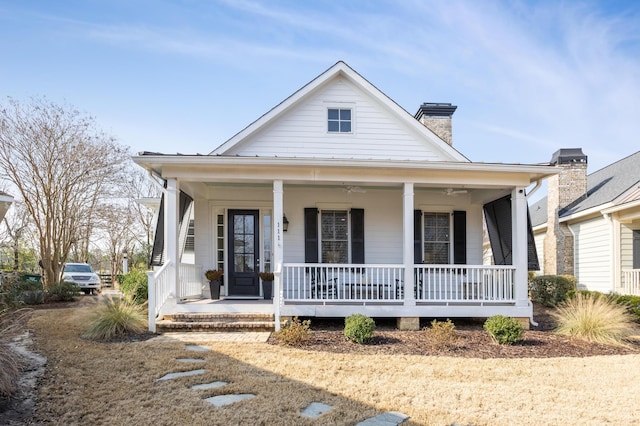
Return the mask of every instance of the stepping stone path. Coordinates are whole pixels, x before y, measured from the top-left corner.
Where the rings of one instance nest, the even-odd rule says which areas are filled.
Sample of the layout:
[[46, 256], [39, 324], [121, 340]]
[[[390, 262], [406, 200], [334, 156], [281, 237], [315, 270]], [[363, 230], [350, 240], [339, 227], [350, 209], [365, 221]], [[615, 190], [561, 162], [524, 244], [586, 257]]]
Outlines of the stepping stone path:
[[204, 390], [221, 387], [229, 383], [221, 381], [217, 381], [215, 382], [202, 384], [194, 385], [190, 388], [193, 390]]
[[301, 415], [314, 419], [325, 413], [333, 408], [332, 406], [323, 403], [317, 402], [313, 402], [302, 410], [300, 412]]
[[185, 348], [186, 350], [200, 352], [204, 352], [209, 351], [212, 349], [210, 347], [199, 345], [186, 345]]
[[396, 412], [387, 412], [377, 416], [367, 419], [357, 424], [356, 426], [396, 426], [402, 423], [410, 417], [402, 413]]
[[187, 363], [204, 363], [204, 359], [196, 358], [178, 358], [177, 361]]
[[252, 394], [229, 394], [227, 395], [222, 395], [206, 398], [205, 401], [218, 407], [219, 407], [235, 403], [243, 400], [250, 399], [256, 396]]
[[[356, 426], [397, 426], [409, 419], [409, 416], [398, 412], [386, 412], [358, 423]], [[204, 399], [205, 401], [217, 407], [221, 407], [245, 400], [254, 398], [255, 394], [225, 394]], [[313, 402], [300, 411], [300, 415], [313, 419], [316, 419], [333, 408], [332, 406], [319, 402]], [[202, 374], [207, 370], [199, 369], [183, 372], [170, 373], [156, 380], [160, 381]], [[191, 386], [191, 390], [204, 390], [222, 387], [229, 383], [221, 381], [215, 381], [215, 382], [199, 384]], [[211, 351], [210, 347], [198, 345], [186, 345], [184, 349], [192, 351], [200, 352]], [[198, 363], [205, 361], [199, 358], [178, 358], [178, 362], [189, 362]]]
[[197, 369], [199, 370], [194, 370], [182, 372], [170, 373], [156, 380], [158, 381], [169, 380], [177, 378], [190, 376], [202, 374], [207, 370], [204, 369]]

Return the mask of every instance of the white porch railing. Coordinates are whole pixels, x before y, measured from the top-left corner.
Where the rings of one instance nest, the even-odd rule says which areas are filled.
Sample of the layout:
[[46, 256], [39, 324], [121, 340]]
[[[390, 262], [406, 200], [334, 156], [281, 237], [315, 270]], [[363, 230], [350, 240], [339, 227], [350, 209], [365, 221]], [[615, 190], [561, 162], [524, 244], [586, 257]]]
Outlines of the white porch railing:
[[203, 274], [202, 267], [199, 265], [181, 263], [179, 266], [179, 275], [178, 296], [179, 300], [189, 298], [198, 298], [202, 296], [202, 286]]
[[148, 280], [148, 315], [149, 329], [152, 333], [156, 331], [155, 323], [161, 308], [170, 296], [172, 288], [172, 282], [170, 274], [173, 269], [172, 264], [168, 262], [163, 265], [159, 270], [147, 272]]
[[282, 294], [284, 301], [299, 302], [316, 302], [349, 301], [362, 302], [373, 301], [380, 302], [401, 300], [401, 293], [399, 289], [403, 282], [404, 267], [400, 265], [374, 264], [297, 264], [289, 263], [282, 266]]
[[623, 279], [621, 293], [629, 295], [633, 295], [640, 296], [640, 269], [626, 269], [622, 271], [623, 273]]
[[[335, 302], [404, 302], [404, 265], [370, 264], [363, 265], [347, 264], [284, 264], [282, 271], [282, 294], [284, 302], [316, 302], [320, 303]], [[477, 303], [515, 303], [515, 266], [425, 265], [414, 265], [415, 298], [417, 302], [425, 302], [452, 303], [456, 302]]]
[[435, 302], [501, 302], [510, 303], [515, 302], [515, 283], [514, 279], [515, 267], [511, 266], [477, 265], [415, 265], [416, 301]]

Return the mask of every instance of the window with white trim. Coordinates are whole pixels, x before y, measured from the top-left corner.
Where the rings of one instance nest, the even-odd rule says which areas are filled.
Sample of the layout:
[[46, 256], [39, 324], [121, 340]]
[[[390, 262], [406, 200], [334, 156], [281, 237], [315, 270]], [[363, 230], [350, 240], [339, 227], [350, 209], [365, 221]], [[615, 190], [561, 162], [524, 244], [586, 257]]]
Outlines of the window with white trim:
[[321, 263], [349, 263], [349, 239], [348, 212], [345, 210], [322, 210], [320, 222], [321, 232]]
[[423, 241], [424, 253], [424, 263], [429, 264], [450, 264], [451, 232], [450, 212], [424, 212], [423, 218], [424, 228], [424, 237]]
[[328, 108], [328, 132], [333, 133], [352, 133], [352, 109], [332, 108]]

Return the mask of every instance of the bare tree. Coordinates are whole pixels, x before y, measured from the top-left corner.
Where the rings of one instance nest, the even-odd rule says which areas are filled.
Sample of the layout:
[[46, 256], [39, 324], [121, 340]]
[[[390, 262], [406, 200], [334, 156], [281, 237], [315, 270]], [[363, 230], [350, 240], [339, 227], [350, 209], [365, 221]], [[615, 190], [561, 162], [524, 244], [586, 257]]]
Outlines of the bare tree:
[[66, 260], [73, 245], [81, 242], [87, 246], [92, 230], [94, 213], [100, 199], [107, 198], [114, 191], [129, 157], [127, 149], [117, 144], [113, 138], [99, 129], [94, 118], [82, 114], [68, 106], [54, 104], [43, 98], [32, 98], [25, 103], [9, 98], [7, 104], [0, 107], [0, 177], [12, 183], [22, 198], [29, 214], [33, 219], [37, 232], [46, 286], [56, 281], [62, 264]]
[[161, 195], [159, 184], [155, 182], [137, 166], [129, 175], [127, 194], [130, 194], [130, 208], [133, 212], [136, 242], [138, 246], [144, 250], [147, 260], [150, 259], [156, 223], [154, 221], [155, 216], [154, 211], [148, 204], [142, 200], [159, 199]]
[[25, 206], [21, 201], [14, 201], [12, 207], [3, 220], [4, 228], [3, 236], [1, 235], [4, 245], [10, 247], [13, 254], [13, 270], [16, 271], [20, 270], [20, 259], [19, 255], [21, 242], [26, 241], [28, 236], [31, 221]]

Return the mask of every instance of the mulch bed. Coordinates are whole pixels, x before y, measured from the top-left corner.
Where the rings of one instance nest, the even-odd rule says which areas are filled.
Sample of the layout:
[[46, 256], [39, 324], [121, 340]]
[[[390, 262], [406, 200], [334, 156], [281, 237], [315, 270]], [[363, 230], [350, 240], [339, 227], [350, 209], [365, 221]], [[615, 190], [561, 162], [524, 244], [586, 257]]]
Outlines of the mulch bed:
[[[490, 336], [482, 327], [484, 319], [455, 320], [457, 341], [453, 345], [439, 346], [430, 342], [428, 330], [430, 321], [425, 319], [421, 324], [422, 329], [418, 331], [400, 331], [395, 328], [395, 320], [383, 319], [376, 319], [376, 329], [373, 339], [366, 344], [357, 344], [346, 340], [343, 334], [344, 323], [342, 319], [311, 319], [312, 334], [310, 340], [300, 347], [312, 351], [340, 353], [381, 354], [398, 354], [432, 356], [447, 356], [471, 358], [541, 358], [564, 357], [583, 357], [609, 355], [640, 354], [640, 341], [632, 341], [626, 346], [612, 346], [592, 343], [557, 335], [553, 331], [555, 324], [546, 307], [536, 304], [534, 308], [534, 318], [539, 325], [526, 332], [523, 340], [513, 345], [499, 345], [493, 342]], [[269, 339], [269, 344], [279, 344], [277, 338], [273, 336]]]

